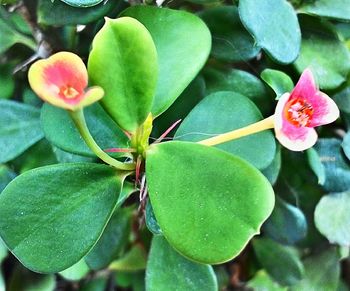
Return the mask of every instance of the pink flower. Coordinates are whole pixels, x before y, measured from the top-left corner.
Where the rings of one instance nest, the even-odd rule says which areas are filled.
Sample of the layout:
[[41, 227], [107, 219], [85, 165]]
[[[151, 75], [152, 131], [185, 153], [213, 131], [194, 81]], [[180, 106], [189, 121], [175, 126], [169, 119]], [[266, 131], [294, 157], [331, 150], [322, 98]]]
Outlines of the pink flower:
[[30, 85], [34, 92], [43, 100], [55, 106], [74, 111], [91, 104], [102, 98], [104, 94], [104, 92], [102, 88], [96, 86], [86, 90], [88, 83], [88, 74], [85, 65], [78, 55], [68, 52], [60, 52], [50, 56], [48, 59], [36, 61], [29, 69], [28, 77]]
[[283, 146], [293, 151], [301, 151], [311, 147], [317, 142], [317, 134], [314, 127], [330, 123], [336, 120], [339, 116], [339, 109], [333, 100], [324, 93], [318, 90], [311, 70], [306, 69], [301, 76], [297, 84], [291, 93], [286, 93], [282, 95], [277, 104], [274, 117], [276, 137]]

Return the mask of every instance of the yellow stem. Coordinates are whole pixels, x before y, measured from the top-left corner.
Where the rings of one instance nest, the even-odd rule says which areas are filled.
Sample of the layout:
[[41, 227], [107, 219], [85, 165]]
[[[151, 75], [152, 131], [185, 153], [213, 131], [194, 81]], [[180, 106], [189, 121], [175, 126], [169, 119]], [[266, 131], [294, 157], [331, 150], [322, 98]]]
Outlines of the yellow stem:
[[260, 121], [242, 128], [218, 135], [214, 137], [197, 142], [204, 145], [211, 146], [212, 146], [220, 144], [249, 135], [262, 131], [269, 129], [274, 128], [274, 117], [273, 115], [261, 121]]

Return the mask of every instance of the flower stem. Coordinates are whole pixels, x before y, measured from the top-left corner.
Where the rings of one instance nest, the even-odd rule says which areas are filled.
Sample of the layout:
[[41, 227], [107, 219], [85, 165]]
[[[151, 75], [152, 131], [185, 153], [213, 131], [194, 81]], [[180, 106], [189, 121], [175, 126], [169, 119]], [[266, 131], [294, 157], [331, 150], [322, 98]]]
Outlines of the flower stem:
[[80, 109], [76, 111], [69, 111], [71, 117], [82, 137], [88, 146], [101, 160], [110, 165], [118, 169], [123, 170], [131, 170], [135, 169], [134, 163], [129, 163], [129, 164], [121, 162], [111, 157], [100, 148], [93, 138], [87, 126], [84, 115], [83, 111], [84, 110]]
[[249, 135], [262, 131], [269, 129], [274, 128], [274, 117], [273, 115], [261, 121], [260, 121], [242, 128], [218, 135], [214, 137], [197, 142], [204, 145], [211, 146], [212, 146], [220, 144]]

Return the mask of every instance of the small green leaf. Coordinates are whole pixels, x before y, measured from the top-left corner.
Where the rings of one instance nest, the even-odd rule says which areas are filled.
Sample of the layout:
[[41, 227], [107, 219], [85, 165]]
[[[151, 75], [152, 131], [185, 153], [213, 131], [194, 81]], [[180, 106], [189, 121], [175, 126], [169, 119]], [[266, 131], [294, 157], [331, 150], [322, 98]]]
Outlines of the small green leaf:
[[211, 291], [215, 291], [218, 289], [215, 274], [211, 266], [199, 264], [188, 260], [175, 251], [162, 236], [155, 236], [152, 241], [146, 273], [146, 290], [151, 291], [157, 291], [161, 290], [174, 291], [180, 290], [193, 291], [202, 290]]
[[113, 9], [115, 5], [114, 1], [109, 1], [106, 3], [102, 3], [94, 7], [88, 8], [79, 8], [70, 6], [60, 1], [56, 1], [40, 0], [38, 6], [38, 23], [44, 25], [60, 26], [65, 25], [86, 24], [91, 22], [97, 20], [105, 15], [111, 10]]
[[317, 228], [331, 243], [335, 243], [340, 245], [350, 247], [350, 192], [343, 192], [341, 193], [335, 193], [329, 194], [323, 197], [322, 198], [317, 205], [314, 213], [315, 219], [315, 223]]
[[0, 163], [4, 163], [13, 159], [22, 153], [31, 146], [43, 138], [44, 135], [41, 129], [40, 122], [40, 110], [31, 106], [7, 100], [0, 100]]
[[[176, 139], [191, 141], [200, 141], [215, 135], [243, 127], [263, 119], [261, 114], [252, 101], [242, 95], [232, 92], [218, 92], [210, 95], [205, 98], [193, 109], [180, 126], [175, 135]], [[260, 133], [234, 140], [217, 146], [219, 148], [247, 160], [259, 169], [265, 168], [271, 163], [275, 156], [276, 146], [272, 132], [265, 131]], [[259, 152], [254, 148], [253, 144], [259, 144]]]
[[61, 164], [39, 168], [27, 172], [18, 177], [7, 186], [0, 196], [0, 234], [6, 244], [14, 254], [27, 268], [40, 272], [57, 272], [65, 269], [77, 262], [90, 250], [99, 238], [115, 207], [121, 188], [122, 179], [118, 177], [112, 168], [104, 165], [82, 163], [80, 164]]
[[294, 65], [300, 74], [308, 67], [312, 70], [321, 89], [335, 89], [345, 81], [350, 69], [350, 54], [345, 45], [340, 40], [333, 26], [325, 21], [304, 15], [299, 17], [300, 24], [302, 29], [303, 36], [300, 54]]
[[72, 266], [67, 269], [60, 272], [59, 274], [64, 278], [67, 280], [72, 281], [78, 281], [85, 277], [89, 272], [89, 268], [84, 259], [81, 259], [81, 260]]
[[15, 173], [5, 165], [1, 165], [0, 163], [0, 193], [3, 191], [9, 182], [15, 178], [16, 177], [16, 173]]
[[261, 74], [261, 78], [271, 87], [276, 94], [276, 100], [277, 100], [285, 93], [290, 92], [294, 89], [294, 84], [292, 80], [288, 75], [281, 71], [270, 69], [265, 69]]
[[206, 83], [206, 89], [207, 95], [220, 91], [230, 91], [241, 94], [247, 97], [253, 101], [263, 113], [270, 113], [274, 107], [275, 103], [269, 95], [262, 81], [255, 76], [247, 72], [235, 69], [223, 70], [221, 71], [213, 69], [207, 69], [203, 71]]
[[162, 234], [162, 230], [161, 230], [157, 221], [154, 214], [152, 206], [150, 201], [148, 200], [146, 205], [146, 209], [145, 220], [147, 228], [155, 235], [160, 235]]
[[292, 287], [290, 291], [313, 290], [337, 290], [338, 284], [339, 284], [340, 270], [339, 258], [335, 249], [330, 249], [320, 254], [309, 257], [304, 261], [305, 272], [305, 276], [303, 280], [298, 284]]
[[[67, 111], [47, 104], [42, 107], [41, 118], [42, 125], [46, 138], [53, 144], [63, 150], [80, 155], [95, 157], [95, 155], [87, 146], [79, 133]], [[109, 117], [99, 104], [94, 104], [94, 105], [87, 107], [84, 111], [87, 124], [92, 135], [102, 149], [115, 148], [127, 148], [128, 139], [126, 136], [113, 120]]]
[[300, 9], [301, 12], [316, 16], [325, 17], [338, 20], [349, 21], [350, 19], [350, 6], [348, 0], [331, 0], [333, 1], [325, 0], [316, 0], [318, 1], [313, 1], [309, 3], [305, 3]]
[[283, 244], [294, 244], [302, 239], [306, 237], [307, 231], [307, 223], [306, 218], [302, 211], [298, 208], [292, 205], [285, 202], [281, 198], [277, 197], [275, 207], [271, 215], [266, 222], [263, 227], [265, 233], [270, 237], [279, 242]]
[[109, 265], [109, 269], [113, 270], [122, 271], [135, 271], [144, 270], [146, 267], [147, 258], [145, 257], [147, 256], [143, 246], [137, 244], [132, 247], [124, 256], [119, 259], [114, 261]]
[[260, 51], [260, 47], [256, 45], [254, 40], [241, 23], [238, 13], [237, 7], [233, 6], [220, 6], [205, 10], [198, 14], [202, 18], [209, 28], [211, 32], [213, 40], [211, 55], [220, 60], [232, 62], [246, 61], [255, 57]]
[[274, 280], [280, 284], [284, 286], [289, 286], [294, 285], [300, 281], [303, 277], [304, 273], [304, 269], [303, 265], [298, 256], [296, 250], [286, 246], [277, 243], [270, 239], [264, 238], [254, 239], [253, 242], [254, 250], [257, 256], [260, 263]]
[[96, 270], [101, 269], [107, 266], [117, 256], [118, 256], [125, 246], [127, 242], [130, 233], [131, 223], [130, 219], [131, 215], [130, 209], [125, 208], [121, 209], [117, 209], [109, 221], [102, 235], [95, 246], [85, 258], [87, 263], [91, 269]]
[[247, 287], [251, 288], [255, 291], [287, 291], [288, 289], [287, 287], [283, 287], [274, 281], [272, 279], [264, 270], [260, 270], [255, 274], [254, 278], [249, 281], [247, 285]]
[[281, 168], [281, 146], [277, 145], [276, 153], [274, 158], [270, 165], [264, 169], [261, 171], [273, 186], [276, 182], [278, 178]]
[[63, 2], [74, 7], [89, 7], [94, 6], [100, 3], [105, 0], [60, 0]]
[[101, 30], [95, 36], [89, 58], [88, 65], [89, 75], [93, 84], [103, 87], [105, 95], [102, 99], [102, 104], [106, 110], [119, 125], [123, 129], [133, 132], [142, 124], [150, 113], [156, 88], [158, 73], [157, 52], [151, 36], [147, 29], [138, 21], [129, 17], [123, 17], [113, 20], [108, 18], [105, 24]]
[[243, 23], [247, 29], [253, 36], [258, 46], [260, 46], [276, 61], [283, 64], [288, 64], [293, 62], [297, 57], [299, 53], [301, 40], [301, 32], [296, 14], [292, 6], [286, 0], [261, 0], [257, 1], [253, 0], [239, 0], [239, 14]]
[[307, 150], [307, 156], [309, 164], [313, 172], [314, 172], [318, 179], [318, 184], [323, 185], [325, 182], [326, 176], [325, 169], [316, 150], [312, 148], [311, 148]]
[[250, 239], [259, 232], [261, 225], [271, 213], [274, 203], [274, 194], [271, 186], [263, 175], [255, 168], [243, 160], [237, 157], [218, 149], [193, 143], [176, 141], [158, 144], [150, 147], [147, 152], [146, 171], [149, 194], [155, 215], [165, 237], [171, 245], [183, 255], [195, 261], [210, 264], [215, 264], [227, 261], [238, 255]]
[[152, 110], [153, 116], [157, 116], [164, 112], [176, 99], [184, 90], [196, 76], [205, 63], [210, 52], [211, 44], [211, 36], [208, 29], [201, 19], [193, 14], [183, 11], [147, 6], [138, 5], [125, 10], [121, 15], [134, 17], [146, 27], [152, 36], [158, 53], [159, 73], [158, 83]]

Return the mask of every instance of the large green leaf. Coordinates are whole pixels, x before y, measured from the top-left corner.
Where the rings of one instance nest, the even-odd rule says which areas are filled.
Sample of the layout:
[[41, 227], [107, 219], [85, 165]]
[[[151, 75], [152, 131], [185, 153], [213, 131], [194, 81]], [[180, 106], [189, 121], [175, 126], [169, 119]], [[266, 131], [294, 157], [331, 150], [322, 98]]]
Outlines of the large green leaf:
[[[190, 113], [182, 123], [176, 133], [175, 138], [188, 141], [198, 141], [203, 140], [217, 134], [226, 132], [243, 127], [263, 119], [261, 114], [252, 101], [242, 95], [232, 92], [218, 92], [210, 95], [203, 99]], [[273, 135], [270, 131], [265, 131], [260, 133], [248, 136], [218, 145], [217, 147], [245, 159], [261, 170], [265, 168], [273, 161], [275, 155], [276, 147]], [[252, 145], [259, 144], [259, 151]]]
[[341, 20], [350, 21], [350, 6], [348, 0], [318, 0], [316, 1], [307, 2], [300, 9], [301, 12], [322, 17], [326, 17], [334, 19]]
[[31, 106], [7, 100], [0, 100], [0, 163], [6, 162], [12, 160], [38, 141], [43, 138], [44, 134], [40, 126], [40, 110]]
[[208, 29], [199, 17], [187, 12], [148, 6], [142, 6], [138, 5], [125, 10], [122, 15], [133, 17], [143, 23], [150, 32], [155, 43], [158, 55], [159, 71], [159, 76], [155, 98], [152, 109], [153, 116], [158, 116], [168, 108], [189, 84], [195, 77], [206, 61], [210, 52], [211, 44], [211, 37]]
[[271, 213], [274, 203], [274, 195], [271, 185], [261, 173], [248, 163], [237, 157], [218, 149], [193, 143], [173, 141], [152, 146], [147, 150], [146, 171], [149, 193], [155, 215], [165, 237], [172, 246], [185, 256], [195, 261], [211, 264], [215, 264], [227, 261], [238, 255], [252, 237], [259, 232], [261, 225]]
[[337, 87], [345, 81], [350, 69], [350, 54], [346, 47], [339, 39], [334, 27], [330, 23], [305, 15], [299, 17], [300, 24], [302, 29], [303, 36], [300, 54], [294, 65], [300, 74], [307, 67], [311, 68], [321, 89], [333, 89]]
[[239, 13], [242, 21], [246, 28], [253, 35], [258, 46], [260, 46], [276, 61], [280, 63], [287, 64], [293, 62], [298, 56], [300, 48], [301, 34], [297, 17], [293, 8], [286, 0], [239, 0]]
[[[63, 150], [76, 154], [95, 157], [95, 155], [88, 147], [79, 133], [67, 111], [47, 104], [42, 107], [41, 116], [41, 123], [47, 139], [53, 144]], [[115, 148], [123, 148], [127, 147], [128, 138], [126, 136], [113, 120], [109, 117], [99, 104], [94, 104], [94, 105], [87, 107], [84, 111], [87, 124], [92, 135], [102, 149]]]
[[60, 1], [56, 1], [40, 0], [38, 6], [38, 23], [45, 25], [51, 25], [58, 26], [65, 25], [86, 24], [93, 21], [97, 20], [108, 13], [115, 5], [115, 1], [109, 1], [106, 3], [102, 3], [97, 6], [89, 8], [79, 8], [70, 6]]
[[182, 256], [172, 248], [162, 236], [155, 236], [153, 239], [146, 270], [146, 287], [147, 291], [157, 291], [161, 290], [174, 291], [180, 290], [193, 291], [201, 290], [210, 291], [215, 291], [218, 289], [215, 274], [211, 266], [199, 264], [188, 260]]
[[107, 19], [105, 24], [102, 28], [96, 35], [94, 39], [88, 63], [88, 70], [92, 83], [100, 86], [105, 90], [105, 95], [102, 100], [102, 104], [106, 110], [117, 123], [124, 129], [130, 131], [135, 131], [144, 121], [150, 113], [156, 88], [158, 73], [157, 52], [151, 36], [147, 29], [141, 23], [134, 19], [129, 17], [123, 17], [113, 20]]
[[28, 268], [40, 272], [57, 272], [65, 269], [77, 262], [90, 250], [99, 238], [109, 219], [115, 207], [121, 189], [122, 179], [108, 166], [89, 163], [63, 164], [43, 167], [26, 172], [11, 182], [0, 195], [0, 234], [7, 246], [20, 261]]
[[211, 52], [212, 56], [218, 59], [226, 61], [235, 62], [248, 60], [253, 58], [260, 52], [260, 47], [256, 45], [254, 40], [241, 23], [238, 13], [237, 7], [233, 6], [220, 6], [202, 11], [199, 15], [209, 27], [213, 38], [212, 50]]
[[289, 286], [294, 285], [300, 281], [303, 277], [304, 273], [304, 268], [302, 262], [301, 262], [295, 249], [279, 244], [270, 239], [264, 238], [254, 239], [253, 242], [254, 249], [258, 259], [261, 265], [265, 268], [269, 275], [275, 279], [275, 281], [284, 286]]
[[105, 0], [62, 0], [60, 1], [64, 2], [69, 5], [76, 7], [87, 7], [94, 6], [100, 3]]
[[341, 193], [336, 193], [327, 195], [323, 197], [319, 202], [315, 210], [315, 223], [317, 228], [331, 243], [335, 243], [340, 245], [350, 247], [350, 192], [343, 192]]

